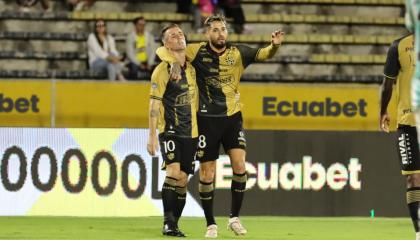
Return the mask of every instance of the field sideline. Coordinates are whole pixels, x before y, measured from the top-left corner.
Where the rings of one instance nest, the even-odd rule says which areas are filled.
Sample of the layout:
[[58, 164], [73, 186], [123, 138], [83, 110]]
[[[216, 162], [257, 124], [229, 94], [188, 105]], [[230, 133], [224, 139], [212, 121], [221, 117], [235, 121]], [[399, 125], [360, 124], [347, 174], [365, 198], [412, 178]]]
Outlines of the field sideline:
[[[247, 236], [240, 239], [259, 239], [298, 240], [405, 240], [416, 239], [409, 218], [346, 218], [342, 217], [330, 218], [286, 217], [243, 217], [242, 220], [249, 232]], [[85, 240], [109, 240], [167, 239], [160, 234], [161, 222], [161, 217], [123, 218], [84, 218], [62, 217], [0, 217], [0, 239], [21, 240], [25, 239], [36, 240], [44, 239], [49, 240], [57, 239], [64, 240], [76, 239]], [[188, 234], [188, 239], [203, 239], [205, 228], [204, 218], [183, 218], [181, 222], [181, 229]], [[239, 239], [229, 232], [226, 229], [227, 218], [216, 218], [219, 225], [219, 239]]]

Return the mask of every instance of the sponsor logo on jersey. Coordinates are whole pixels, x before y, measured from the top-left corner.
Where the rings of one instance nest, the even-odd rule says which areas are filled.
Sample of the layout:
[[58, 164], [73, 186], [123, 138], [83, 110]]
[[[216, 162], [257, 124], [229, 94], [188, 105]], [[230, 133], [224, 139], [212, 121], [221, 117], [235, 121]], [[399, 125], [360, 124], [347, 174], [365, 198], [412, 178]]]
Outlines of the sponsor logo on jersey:
[[407, 134], [401, 134], [398, 139], [399, 148], [399, 152], [401, 157], [401, 161], [403, 165], [406, 165], [410, 163], [412, 158], [410, 150], [411, 150], [409, 139], [409, 135]]

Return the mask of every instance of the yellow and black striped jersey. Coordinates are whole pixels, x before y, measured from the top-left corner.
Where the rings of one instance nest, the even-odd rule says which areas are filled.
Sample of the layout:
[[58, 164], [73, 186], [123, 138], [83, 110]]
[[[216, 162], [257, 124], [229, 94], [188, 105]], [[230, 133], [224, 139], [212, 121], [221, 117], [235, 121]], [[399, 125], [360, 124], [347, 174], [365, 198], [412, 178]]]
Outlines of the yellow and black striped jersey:
[[[265, 48], [252, 48], [245, 45], [227, 44], [226, 50], [220, 54], [213, 51], [208, 43], [202, 42], [203, 43], [188, 44], [186, 51], [187, 58], [196, 69], [197, 77], [197, 83], [199, 90], [199, 107], [198, 114], [202, 116], [212, 116], [216, 117], [225, 116], [230, 116], [240, 111], [242, 106], [240, 102], [239, 83], [242, 74], [248, 65], [256, 61], [261, 61], [272, 57], [276, 52], [278, 47], [271, 45]], [[156, 52], [163, 61], [174, 62], [174, 59], [165, 48], [161, 48]]]
[[384, 75], [389, 78], [396, 80], [396, 95], [398, 103], [397, 112], [397, 123], [403, 125], [415, 126], [415, 120], [411, 105], [411, 79], [415, 69], [414, 39], [413, 34], [410, 34], [394, 41], [388, 51], [386, 62], [384, 69]]
[[198, 90], [196, 84], [196, 75], [194, 67], [190, 63], [186, 62], [186, 67], [182, 71], [182, 79], [178, 81], [173, 81], [169, 80], [169, 64], [162, 61], [155, 69], [152, 74], [150, 96], [153, 99], [161, 100], [162, 104], [160, 108], [160, 115], [158, 123], [159, 133], [163, 133], [183, 137], [190, 137], [194, 138], [198, 136], [197, 121], [196, 117], [198, 97]]

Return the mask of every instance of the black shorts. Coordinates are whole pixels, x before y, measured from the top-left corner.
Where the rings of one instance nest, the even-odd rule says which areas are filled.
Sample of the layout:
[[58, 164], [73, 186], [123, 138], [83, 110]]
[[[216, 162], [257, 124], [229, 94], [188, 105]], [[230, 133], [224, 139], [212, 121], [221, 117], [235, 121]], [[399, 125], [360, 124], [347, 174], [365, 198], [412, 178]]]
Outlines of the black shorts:
[[417, 136], [417, 132], [416, 127], [405, 125], [399, 125], [397, 131], [397, 149], [401, 166], [402, 174], [407, 175], [415, 173], [420, 173], [419, 149]]
[[176, 162], [181, 164], [180, 165], [181, 170], [188, 174], [194, 174], [195, 164], [195, 157], [197, 148], [197, 144], [198, 138], [184, 138], [171, 135], [159, 134], [160, 149], [162, 154], [163, 161], [162, 170], [166, 170], [166, 166]]
[[242, 149], [246, 149], [246, 140], [243, 128], [243, 121], [241, 111], [231, 116], [227, 117], [206, 117], [198, 115], [197, 120], [199, 132], [198, 144], [197, 159], [202, 162], [212, 161], [218, 159], [220, 144], [223, 144], [225, 152], [231, 149], [237, 148]]

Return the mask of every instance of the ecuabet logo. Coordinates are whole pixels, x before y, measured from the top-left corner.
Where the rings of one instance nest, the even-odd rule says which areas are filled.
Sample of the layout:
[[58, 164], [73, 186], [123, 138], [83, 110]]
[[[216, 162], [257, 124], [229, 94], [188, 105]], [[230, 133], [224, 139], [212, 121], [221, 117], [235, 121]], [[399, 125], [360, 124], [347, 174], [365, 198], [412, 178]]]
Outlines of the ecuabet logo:
[[0, 93], [0, 113], [9, 113], [13, 111], [14, 110], [19, 113], [24, 113], [29, 112], [38, 113], [40, 110], [38, 105], [40, 100], [38, 96], [36, 95], [35, 94], [28, 98], [22, 97], [14, 99], [10, 97], [6, 97], [3, 93]]
[[[321, 163], [317, 162], [313, 162], [311, 156], [303, 156], [302, 163], [296, 163], [288, 162], [281, 164], [274, 162], [267, 163], [261, 162], [254, 164], [247, 162], [246, 167], [248, 174], [248, 180], [246, 185], [248, 189], [257, 188], [261, 190], [276, 190], [281, 189], [289, 191], [292, 190], [310, 190], [319, 191], [326, 187], [335, 191], [339, 191], [343, 189], [347, 186], [354, 190], [361, 190], [361, 184], [360, 174], [362, 170], [362, 166], [358, 158], [351, 158], [348, 164], [339, 163], [339, 162], [334, 163], [329, 166], [325, 166]], [[223, 156], [217, 162], [216, 179], [215, 183], [217, 188], [230, 188], [232, 171], [230, 165], [229, 157]]]
[[368, 104], [365, 99], [360, 99], [357, 101], [349, 101], [342, 103], [335, 101], [328, 97], [323, 101], [298, 101], [278, 100], [277, 97], [262, 97], [262, 109], [263, 115], [268, 116], [274, 116], [278, 115], [283, 116], [289, 116], [304, 117], [308, 116], [317, 117], [339, 117], [337, 116], [353, 117], [358, 116], [363, 117], [367, 117], [366, 108]]

